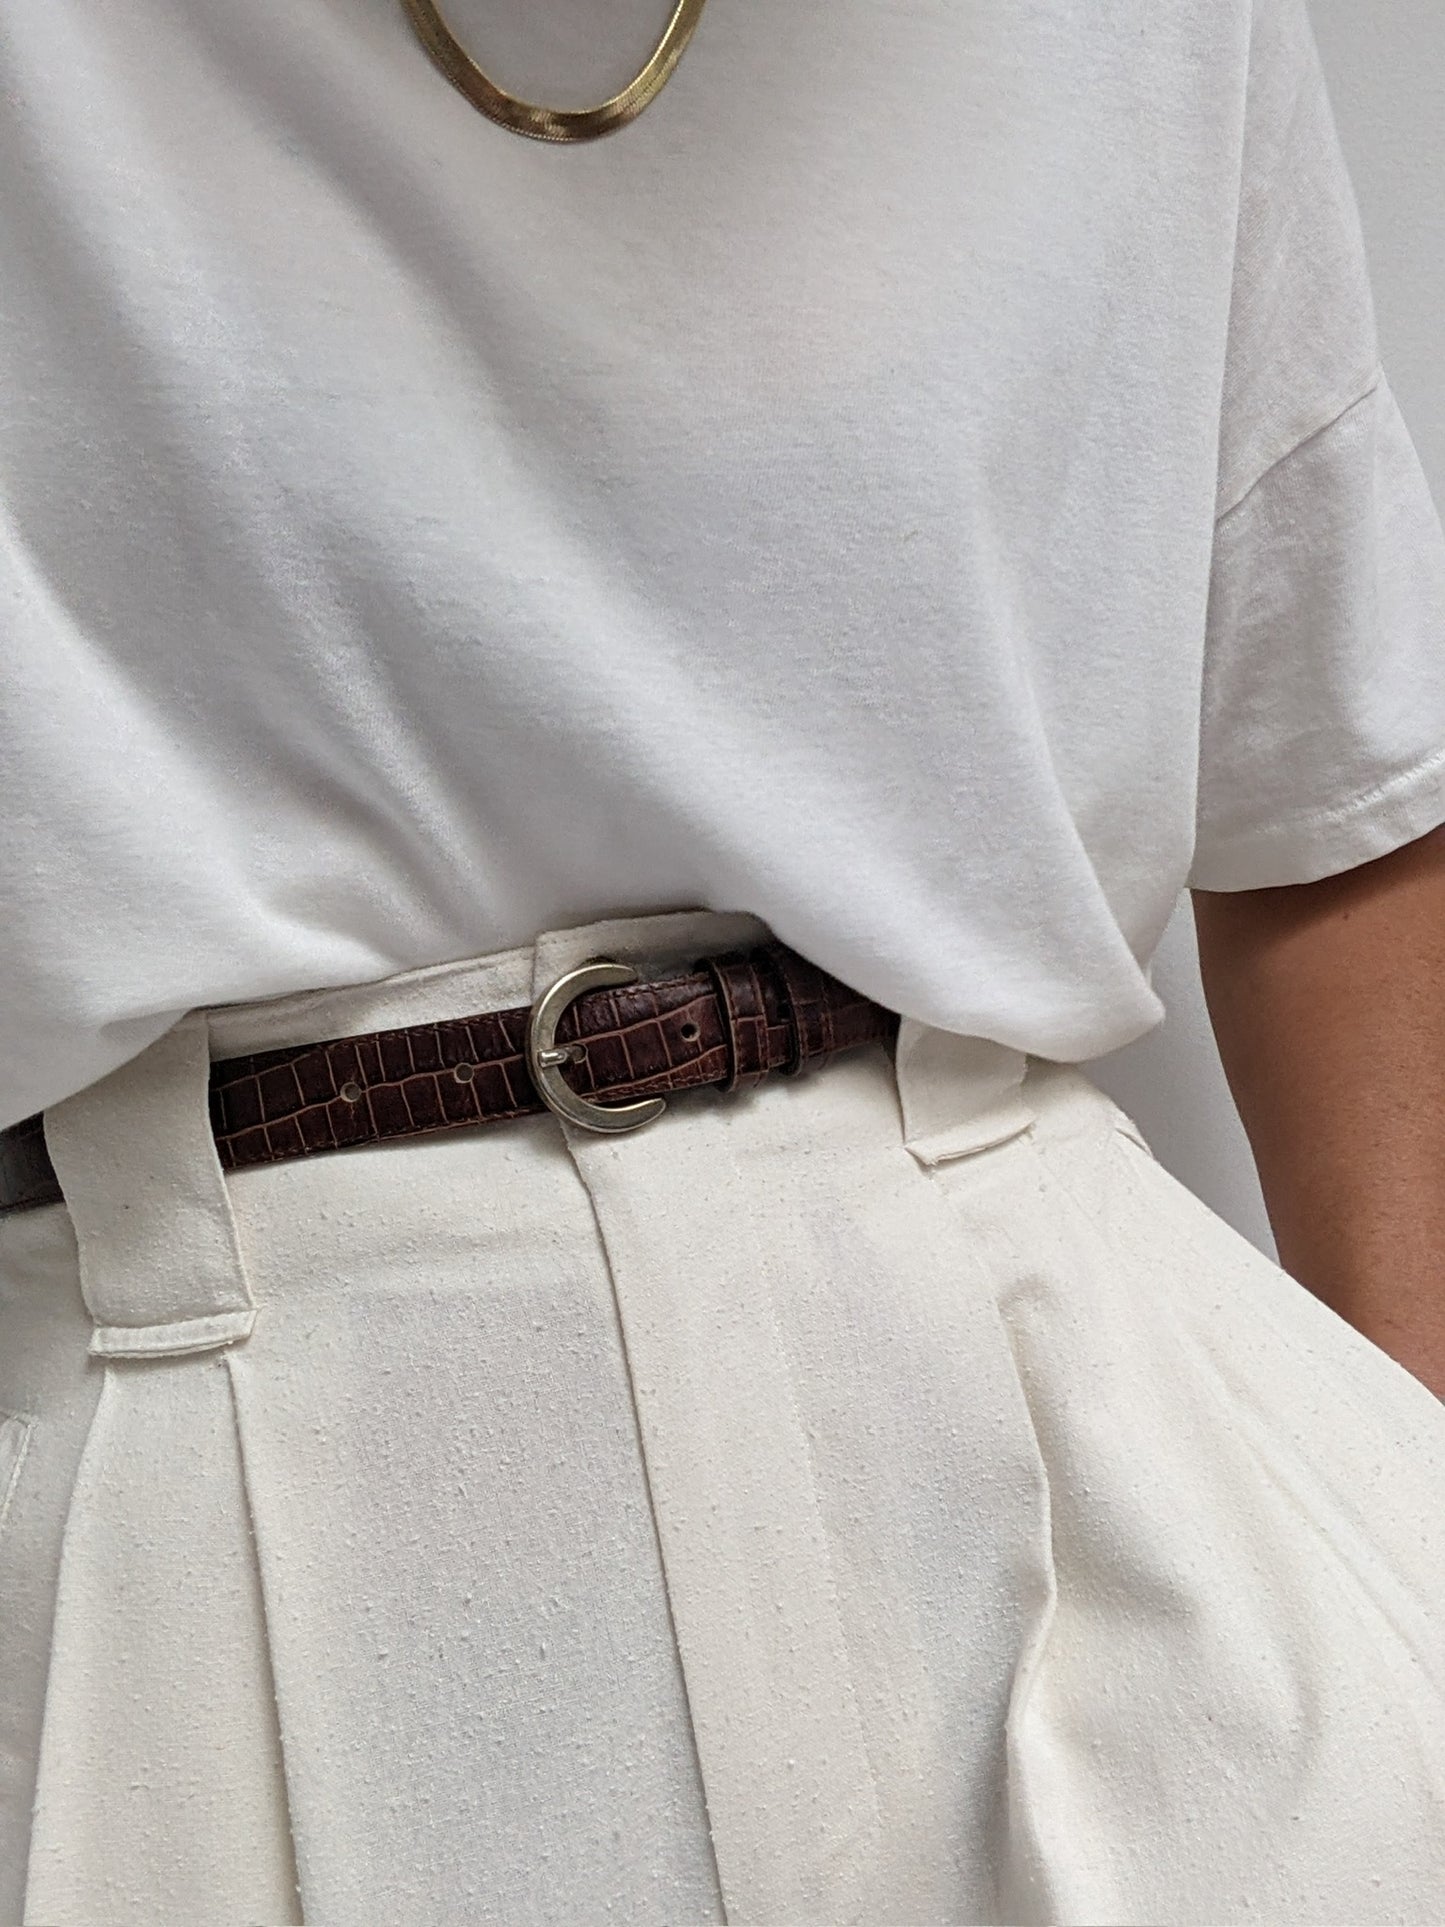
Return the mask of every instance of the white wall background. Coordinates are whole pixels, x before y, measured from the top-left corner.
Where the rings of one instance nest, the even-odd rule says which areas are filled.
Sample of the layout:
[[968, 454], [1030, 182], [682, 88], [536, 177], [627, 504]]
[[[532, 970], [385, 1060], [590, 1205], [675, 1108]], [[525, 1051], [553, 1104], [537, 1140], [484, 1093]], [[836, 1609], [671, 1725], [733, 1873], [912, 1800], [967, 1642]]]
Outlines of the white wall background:
[[[1384, 363], [1440, 503], [1445, 506], [1445, 0], [1310, 0], [1344, 148], [1352, 168], [1374, 280]], [[1139, 1042], [1089, 1065], [1089, 1074], [1140, 1122], [1162, 1162], [1218, 1212], [1272, 1257], [1275, 1251], [1251, 1155], [1219, 1063], [1200, 985], [1188, 898], [1181, 902], [1157, 958], [1153, 982], [1169, 1013], [1164, 1023]]]

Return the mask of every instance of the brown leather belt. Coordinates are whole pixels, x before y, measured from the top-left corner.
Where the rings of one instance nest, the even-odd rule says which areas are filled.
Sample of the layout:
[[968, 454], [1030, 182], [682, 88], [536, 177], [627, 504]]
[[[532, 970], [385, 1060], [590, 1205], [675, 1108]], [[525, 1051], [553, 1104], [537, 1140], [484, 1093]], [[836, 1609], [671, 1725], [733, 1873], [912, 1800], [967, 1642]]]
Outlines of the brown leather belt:
[[[792, 1076], [849, 1048], [894, 1040], [900, 1015], [870, 1000], [778, 942], [713, 955], [642, 982], [627, 964], [598, 958], [559, 979], [531, 1005], [214, 1061], [209, 1078], [210, 1117], [221, 1165], [228, 1170], [540, 1113], [547, 1107], [585, 1129], [620, 1132], [647, 1123], [662, 1111], [661, 1094], [710, 1084], [725, 1092], [753, 1086], [772, 1071]], [[41, 1113], [0, 1132], [0, 1213], [60, 1202], [63, 1195], [46, 1147]]]

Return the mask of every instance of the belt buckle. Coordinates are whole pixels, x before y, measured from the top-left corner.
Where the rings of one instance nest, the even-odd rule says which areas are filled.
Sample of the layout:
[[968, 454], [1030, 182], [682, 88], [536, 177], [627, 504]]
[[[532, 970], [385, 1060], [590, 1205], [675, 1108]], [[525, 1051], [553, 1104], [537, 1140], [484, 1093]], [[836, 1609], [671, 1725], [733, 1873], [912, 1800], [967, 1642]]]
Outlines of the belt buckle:
[[559, 977], [532, 1004], [528, 1018], [525, 1050], [526, 1066], [539, 1095], [556, 1115], [582, 1128], [601, 1133], [622, 1133], [655, 1120], [667, 1107], [658, 1095], [616, 1105], [600, 1105], [578, 1095], [562, 1079], [559, 1066], [585, 1057], [585, 1048], [580, 1042], [565, 1046], [556, 1045], [556, 1029], [565, 1010], [578, 996], [594, 988], [615, 987], [638, 980], [638, 972], [618, 961], [598, 957]]

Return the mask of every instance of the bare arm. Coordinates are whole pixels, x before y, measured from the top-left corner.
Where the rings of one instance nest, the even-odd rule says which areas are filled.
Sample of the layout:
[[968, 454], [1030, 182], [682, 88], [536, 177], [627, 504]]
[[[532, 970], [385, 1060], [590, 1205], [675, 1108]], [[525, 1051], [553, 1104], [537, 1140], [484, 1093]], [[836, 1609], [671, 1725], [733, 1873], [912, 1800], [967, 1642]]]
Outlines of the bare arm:
[[1192, 893], [1204, 989], [1224, 1067], [1253, 1150], [1284, 1269], [1445, 1398], [1445, 833], [1443, 828], [1375, 862], [1317, 883], [1235, 893]]

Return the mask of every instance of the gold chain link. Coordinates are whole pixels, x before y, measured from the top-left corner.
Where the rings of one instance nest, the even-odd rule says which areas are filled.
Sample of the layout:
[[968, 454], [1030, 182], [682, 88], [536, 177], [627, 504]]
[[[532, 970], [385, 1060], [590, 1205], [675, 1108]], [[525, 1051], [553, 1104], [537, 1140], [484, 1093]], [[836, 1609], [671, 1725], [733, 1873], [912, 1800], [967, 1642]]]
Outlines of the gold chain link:
[[434, 0], [403, 0], [403, 5], [424, 48], [445, 77], [486, 117], [520, 135], [551, 142], [570, 142], [598, 138], [635, 119], [665, 85], [696, 28], [707, 0], [679, 0], [649, 60], [631, 84], [597, 107], [574, 110], [553, 109], [523, 101], [499, 88], [482, 70], [449, 28]]

